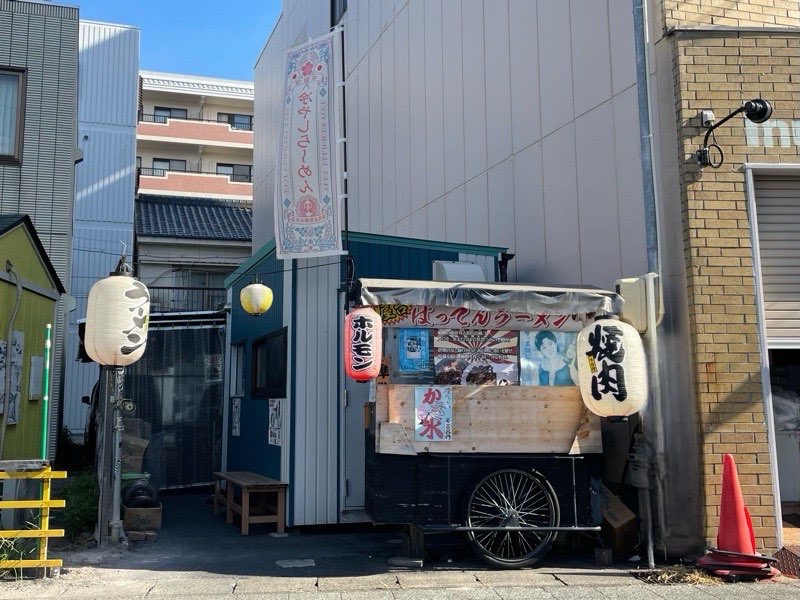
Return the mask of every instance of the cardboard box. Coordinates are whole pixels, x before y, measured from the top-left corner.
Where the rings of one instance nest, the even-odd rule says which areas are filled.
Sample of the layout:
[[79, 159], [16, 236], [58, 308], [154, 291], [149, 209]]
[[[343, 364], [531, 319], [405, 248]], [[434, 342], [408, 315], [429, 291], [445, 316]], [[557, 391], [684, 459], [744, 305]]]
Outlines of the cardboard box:
[[131, 508], [123, 506], [124, 512], [123, 527], [125, 531], [149, 531], [161, 529], [162, 513], [162, 508], [160, 504], [157, 508]]
[[142, 470], [143, 456], [146, 449], [149, 444], [149, 440], [123, 433], [122, 454], [122, 468], [124, 472], [131, 472], [140, 473]]
[[638, 528], [636, 515], [615, 495], [604, 486], [601, 486], [602, 530], [603, 537], [615, 551], [619, 552], [636, 544], [638, 540]]

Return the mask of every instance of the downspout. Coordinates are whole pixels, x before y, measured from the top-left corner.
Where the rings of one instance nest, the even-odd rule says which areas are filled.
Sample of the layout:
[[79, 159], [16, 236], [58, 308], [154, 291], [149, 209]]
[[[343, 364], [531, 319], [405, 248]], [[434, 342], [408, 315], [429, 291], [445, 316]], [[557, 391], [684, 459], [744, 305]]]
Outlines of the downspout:
[[2, 460], [5, 434], [6, 430], [11, 387], [11, 359], [12, 339], [14, 327], [21, 303], [23, 290], [20, 277], [9, 260], [6, 260], [6, 271], [15, 278], [16, 292], [16, 299], [14, 309], [8, 324], [6, 340], [5, 367], [4, 404], [2, 417], [0, 417], [0, 460]]
[[[658, 534], [663, 539], [666, 527], [663, 499], [664, 450], [663, 445], [663, 427], [657, 329], [663, 317], [663, 285], [655, 286], [660, 275], [659, 240], [657, 202], [653, 160], [653, 139], [650, 106], [651, 91], [650, 87], [648, 47], [649, 38], [646, 0], [633, 0], [633, 10], [641, 158], [648, 276], [646, 280], [648, 312], [648, 319], [646, 337], [648, 351], [652, 408], [642, 420], [645, 436], [648, 470], [653, 476], [647, 480], [655, 483], [656, 515], [652, 509], [652, 485], [648, 485], [644, 495], [647, 535], [647, 559], [649, 568], [654, 568], [654, 518], [658, 523]], [[657, 309], [655, 298], [657, 292], [660, 297]]]

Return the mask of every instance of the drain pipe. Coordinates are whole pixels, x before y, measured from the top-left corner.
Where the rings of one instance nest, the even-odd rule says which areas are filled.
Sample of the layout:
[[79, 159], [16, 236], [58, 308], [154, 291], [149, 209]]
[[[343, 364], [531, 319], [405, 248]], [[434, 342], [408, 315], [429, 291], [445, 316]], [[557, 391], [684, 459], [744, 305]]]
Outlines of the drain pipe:
[[6, 271], [15, 279], [16, 293], [16, 299], [14, 309], [8, 324], [6, 340], [5, 365], [4, 405], [2, 417], [0, 417], [0, 460], [2, 460], [5, 434], [6, 430], [11, 389], [11, 370], [12, 340], [14, 327], [21, 303], [23, 292], [21, 280], [11, 261], [6, 260]]
[[[663, 318], [663, 295], [657, 310], [655, 306], [656, 283], [660, 277], [658, 209], [653, 160], [653, 141], [650, 102], [651, 94], [649, 72], [648, 45], [649, 39], [646, 0], [633, 0], [633, 12], [634, 26], [641, 158], [648, 275], [645, 276], [648, 314], [647, 332], [651, 386], [652, 408], [644, 422], [648, 471], [653, 476], [647, 480], [655, 482], [656, 516], [653, 511], [651, 485], [645, 490], [644, 498], [647, 534], [647, 560], [649, 569], [655, 568], [653, 520], [657, 519], [659, 526], [659, 535], [663, 537], [665, 530], [662, 487], [663, 467], [663, 422], [662, 418], [657, 327]], [[661, 296], [662, 285], [658, 285], [658, 292]]]

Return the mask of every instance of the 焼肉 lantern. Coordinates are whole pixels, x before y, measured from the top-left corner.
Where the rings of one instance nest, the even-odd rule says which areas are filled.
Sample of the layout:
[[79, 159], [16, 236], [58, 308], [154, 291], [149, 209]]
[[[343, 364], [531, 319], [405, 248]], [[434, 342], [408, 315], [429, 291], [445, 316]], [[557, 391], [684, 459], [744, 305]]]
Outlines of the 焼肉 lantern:
[[89, 291], [84, 341], [86, 352], [98, 364], [108, 366], [126, 366], [135, 362], [142, 356], [146, 347], [150, 302], [149, 291], [143, 283], [126, 274], [114, 274], [95, 283]]
[[260, 283], [253, 283], [242, 289], [240, 293], [240, 301], [243, 308], [247, 313], [254, 316], [264, 314], [271, 306], [273, 302], [273, 292], [269, 287]]
[[368, 381], [377, 377], [380, 373], [382, 353], [382, 320], [379, 314], [370, 307], [353, 309], [345, 318], [344, 333], [344, 357], [346, 374], [355, 381]]
[[588, 325], [579, 333], [577, 340], [577, 363], [581, 394], [585, 405], [592, 412], [602, 417], [626, 417], [640, 411], [646, 406], [648, 398], [648, 382], [646, 357], [641, 338], [635, 328], [624, 322], [612, 319], [599, 319]]

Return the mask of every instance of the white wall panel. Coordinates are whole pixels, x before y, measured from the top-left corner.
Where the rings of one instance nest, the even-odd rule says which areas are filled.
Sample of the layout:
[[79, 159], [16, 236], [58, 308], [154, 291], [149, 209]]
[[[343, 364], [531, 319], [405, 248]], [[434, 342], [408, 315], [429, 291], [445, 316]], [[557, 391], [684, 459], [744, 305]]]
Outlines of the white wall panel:
[[461, 4], [457, 2], [444, 2], [443, 7], [442, 37], [443, 43], [443, 71], [442, 78], [444, 101], [443, 125], [444, 147], [444, 164], [445, 193], [464, 183], [465, 171], [464, 114], [464, 95], [462, 61], [463, 63], [463, 53], [461, 19]]
[[463, 243], [467, 240], [466, 229], [466, 186], [462, 185], [447, 194], [445, 198], [446, 221], [445, 226], [445, 240], [449, 242]]
[[603, 139], [613, 139], [614, 133], [613, 111], [610, 103], [605, 103], [575, 120], [579, 211], [582, 282], [605, 287], [620, 277], [620, 222], [617, 205], [616, 168], [614, 154], [593, 141]]
[[395, 192], [396, 216], [403, 216], [409, 214], [411, 205], [411, 181], [410, 177], [411, 161], [410, 97], [407, 92], [410, 82], [409, 58], [410, 54], [409, 41], [409, 11], [405, 5], [398, 14], [394, 23], [394, 71], [395, 77], [394, 88], [398, 92], [394, 94], [395, 156]]
[[537, 143], [530, 146], [515, 156], [514, 169], [515, 223], [516, 243], [514, 249], [517, 255], [513, 261], [516, 265], [517, 281], [542, 282], [547, 280], [546, 248], [548, 235], [544, 213], [544, 197], [543, 186], [542, 145]]
[[616, 171], [617, 199], [621, 235], [620, 244], [620, 269], [623, 277], [629, 277], [647, 272], [647, 266], [646, 245], [646, 230], [641, 225], [645, 219], [644, 203], [641, 196], [642, 182], [641, 148], [639, 130], [630, 126], [631, 115], [638, 115], [638, 89], [634, 84], [612, 100], [613, 111]]
[[[604, 273], [628, 273], [644, 259], [644, 232], [633, 53], [632, 6], [625, 0], [351, 0], [345, 17], [350, 225], [355, 230], [470, 242], [509, 244], [517, 254], [510, 274], [524, 280], [609, 284]], [[266, 54], [324, 26], [329, 4], [323, 0], [286, 1], [281, 46], [270, 41]], [[584, 215], [601, 215], [604, 228], [613, 226], [617, 240], [604, 256], [584, 256], [581, 234], [595, 235]], [[608, 117], [599, 136], [588, 134], [599, 126], [587, 112], [596, 109]], [[587, 117], [579, 125], [581, 166], [576, 163], [575, 115]], [[283, 55], [276, 50], [274, 91], [278, 93]], [[607, 271], [596, 271], [601, 259]]]
[[573, 119], [572, 53], [570, 37], [570, 16], [569, 3], [564, 1], [543, 1], [538, 3], [538, 58], [539, 72], [542, 134], [547, 136]]
[[466, 225], [467, 241], [474, 244], [489, 244], [489, 238], [488, 215], [489, 209], [487, 181], [488, 177], [486, 171], [467, 182], [465, 187], [466, 199]]
[[484, 4], [486, 96], [487, 150], [488, 166], [496, 165], [510, 156], [512, 147], [511, 120], [511, 89], [509, 35], [509, 17], [508, 0], [485, 0]]
[[413, 1], [408, 4], [409, 17], [410, 83], [409, 88], [410, 112], [410, 135], [412, 141], [410, 187], [411, 194], [410, 211], [414, 212], [425, 204], [427, 197], [427, 144], [423, 143], [426, 138], [425, 77], [425, 18], [424, 3], [417, 1]]
[[635, 42], [633, 32], [634, 25], [633, 18], [633, 3], [629, 0], [608, 0], [608, 6], [610, 30], [610, 43], [613, 93], [618, 94], [636, 84], [636, 63]]
[[581, 115], [609, 98], [611, 94], [611, 73], [608, 13], [606, 0], [570, 0], [571, 41], [572, 45], [572, 78], [574, 86], [574, 104], [576, 117]]
[[386, 226], [391, 226], [396, 220], [395, 171], [396, 166], [395, 95], [395, 64], [394, 27], [389, 27], [380, 38], [382, 62], [380, 72], [381, 106], [381, 147], [379, 151], [382, 162], [382, 171], [379, 175], [383, 184], [382, 194], [383, 222]]
[[537, 30], [537, 0], [509, 0], [509, 19], [511, 102], [513, 152], [519, 152], [540, 138], [541, 134], [540, 119], [538, 48], [535, 37], [531, 33]]
[[425, 96], [426, 118], [425, 136], [427, 173], [427, 202], [431, 202], [444, 194], [444, 156], [445, 152], [444, 141], [444, 92], [442, 80], [443, 72], [442, 9], [442, 0], [424, 0], [425, 13], [424, 35], [425, 51]]
[[574, 124], [568, 124], [543, 140], [543, 183], [545, 216], [548, 244], [546, 248], [547, 272], [547, 284], [574, 283], [582, 281], [581, 266], [581, 249], [577, 193]]

